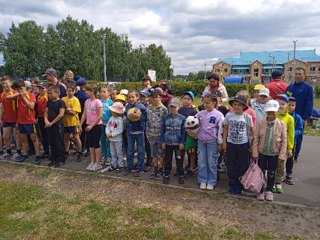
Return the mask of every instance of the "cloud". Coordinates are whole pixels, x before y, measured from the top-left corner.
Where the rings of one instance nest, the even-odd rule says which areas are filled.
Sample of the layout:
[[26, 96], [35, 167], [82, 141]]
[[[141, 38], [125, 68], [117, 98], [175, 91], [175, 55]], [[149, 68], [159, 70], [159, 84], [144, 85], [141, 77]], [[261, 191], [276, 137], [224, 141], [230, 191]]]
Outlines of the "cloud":
[[0, 31], [6, 33], [13, 22], [17, 24], [22, 21], [33, 20], [45, 27], [49, 24], [55, 24], [69, 15], [78, 20], [85, 19], [97, 29], [104, 27], [109, 27], [119, 34], [128, 34], [129, 39], [133, 42], [133, 46], [146, 45], [152, 43], [161, 44], [172, 59], [176, 74], [186, 74], [191, 71], [204, 70], [204, 64], [207, 63], [207, 69], [218, 57], [238, 57], [241, 51], [288, 50], [293, 48], [292, 40], [298, 40], [297, 49], [319, 49], [320, 25], [318, 18], [320, 11], [320, 2], [309, 0], [223, 0], [178, 0], [174, 1], [164, 0], [155, 0], [151, 1], [141, 0], [134, 1], [128, 0], [114, 1], [73, 0], [43, 1], [32, 0], [23, 2], [16, 0], [6, 1], [0, 0], [1, 7], [0, 22]]

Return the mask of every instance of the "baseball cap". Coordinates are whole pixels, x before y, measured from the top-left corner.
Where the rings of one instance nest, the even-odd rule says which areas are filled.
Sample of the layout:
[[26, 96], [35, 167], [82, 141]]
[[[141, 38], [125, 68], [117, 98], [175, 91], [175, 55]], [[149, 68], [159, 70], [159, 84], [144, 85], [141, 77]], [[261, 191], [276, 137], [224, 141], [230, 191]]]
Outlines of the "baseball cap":
[[222, 97], [222, 94], [220, 90], [217, 90], [212, 93], [218, 97]]
[[150, 96], [150, 92], [147, 90], [141, 90], [140, 93], [140, 95], [143, 95], [149, 97]]
[[24, 81], [25, 87], [27, 88], [31, 88], [32, 85], [30, 81]]
[[269, 95], [270, 93], [268, 88], [263, 88], [259, 90], [259, 96], [264, 96], [269, 97]]
[[279, 109], [279, 105], [278, 101], [274, 100], [269, 100], [266, 104], [264, 109], [266, 113], [267, 112], [277, 112]]
[[292, 101], [296, 102], [296, 99], [294, 97], [290, 96], [288, 99], [288, 101]]
[[287, 95], [285, 94], [278, 94], [275, 99], [278, 99], [286, 101], [288, 104], [289, 100], [289, 99]]
[[195, 96], [194, 93], [192, 91], [188, 91], [184, 93], [183, 96], [187, 95], [191, 97], [191, 98], [193, 101]]
[[179, 106], [180, 104], [179, 99], [175, 98], [172, 98], [169, 102], [168, 106]]
[[38, 84], [37, 87], [40, 88], [47, 88], [48, 86], [49, 85], [45, 82], [42, 82]]
[[128, 92], [130, 92], [126, 89], [121, 89], [120, 92], [120, 94], [124, 95], [128, 95]]
[[254, 90], [260, 90], [264, 88], [265, 88], [265, 86], [261, 84], [256, 84], [253, 89]]
[[76, 82], [76, 86], [82, 86], [86, 84], [86, 80], [82, 78], [79, 78]]
[[47, 77], [49, 75], [55, 75], [56, 76], [57, 75], [57, 71], [55, 69], [51, 68], [47, 69], [45, 72], [46, 73], [41, 76], [43, 77]]

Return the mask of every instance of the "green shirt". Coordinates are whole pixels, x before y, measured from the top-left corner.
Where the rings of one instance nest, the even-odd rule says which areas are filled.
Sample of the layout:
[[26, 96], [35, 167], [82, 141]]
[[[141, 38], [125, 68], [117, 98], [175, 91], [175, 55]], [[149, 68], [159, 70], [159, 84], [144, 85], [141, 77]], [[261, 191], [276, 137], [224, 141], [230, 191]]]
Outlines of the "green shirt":
[[266, 133], [264, 146], [263, 149], [262, 154], [269, 156], [274, 156], [278, 154], [274, 152], [273, 145], [272, 133], [273, 133], [274, 122], [270, 122], [272, 123], [267, 123], [267, 129]]

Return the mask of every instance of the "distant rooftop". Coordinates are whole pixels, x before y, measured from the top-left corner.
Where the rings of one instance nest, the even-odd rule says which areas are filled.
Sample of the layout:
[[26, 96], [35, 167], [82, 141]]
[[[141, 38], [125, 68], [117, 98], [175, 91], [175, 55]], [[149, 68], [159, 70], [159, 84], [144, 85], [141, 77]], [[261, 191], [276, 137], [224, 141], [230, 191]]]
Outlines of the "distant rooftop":
[[[294, 54], [294, 50], [289, 50], [291, 51], [272, 51], [250, 52], [241, 52], [239, 58], [233, 57], [235, 58], [219, 58], [217, 62], [222, 61], [228, 63], [232, 65], [247, 65], [252, 63], [257, 60], [261, 62], [263, 64], [273, 64], [273, 56], [276, 64], [283, 64], [289, 61], [293, 60]], [[315, 50], [296, 50], [295, 59], [300, 60], [305, 62], [320, 61], [320, 56], [316, 54]]]

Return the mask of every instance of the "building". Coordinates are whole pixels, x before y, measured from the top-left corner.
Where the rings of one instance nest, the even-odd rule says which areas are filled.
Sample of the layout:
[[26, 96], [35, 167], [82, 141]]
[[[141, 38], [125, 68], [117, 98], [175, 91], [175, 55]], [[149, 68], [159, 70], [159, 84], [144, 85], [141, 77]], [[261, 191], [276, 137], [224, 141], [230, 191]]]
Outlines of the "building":
[[[224, 77], [231, 76], [242, 76], [245, 82], [254, 83], [265, 83], [271, 81], [271, 72], [276, 69], [283, 72], [283, 81], [292, 82], [294, 78], [294, 69], [298, 67], [302, 67], [306, 69], [307, 81], [316, 81], [320, 82], [320, 57], [315, 50], [304, 50], [290, 51], [273, 51], [251, 52], [241, 52], [240, 57], [230, 58], [220, 58], [216, 63], [212, 65], [212, 71], [220, 75], [222, 81]], [[295, 59], [293, 58], [295, 53]]]

